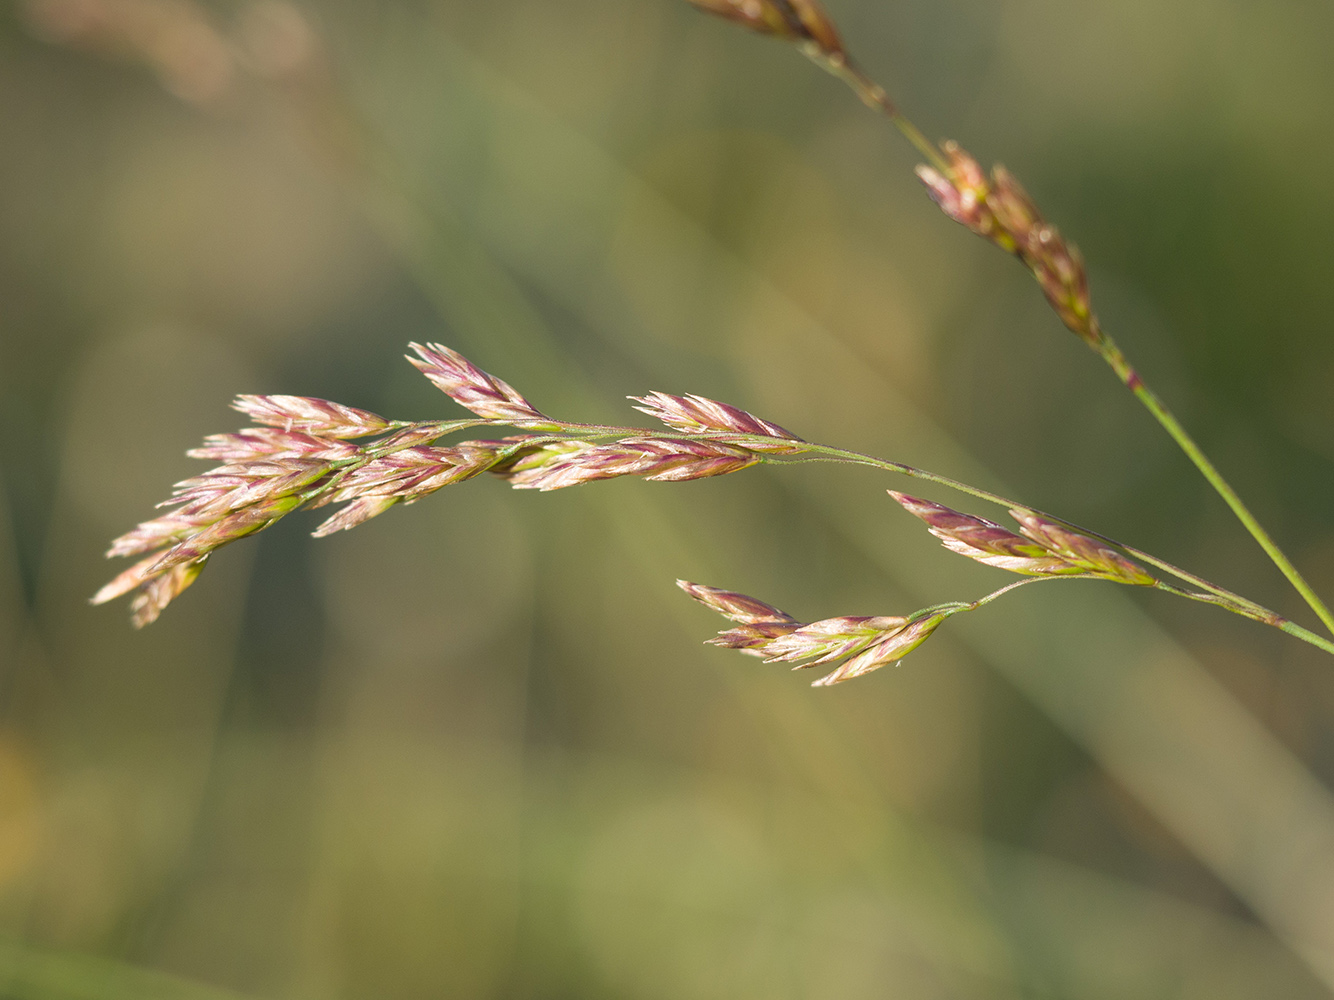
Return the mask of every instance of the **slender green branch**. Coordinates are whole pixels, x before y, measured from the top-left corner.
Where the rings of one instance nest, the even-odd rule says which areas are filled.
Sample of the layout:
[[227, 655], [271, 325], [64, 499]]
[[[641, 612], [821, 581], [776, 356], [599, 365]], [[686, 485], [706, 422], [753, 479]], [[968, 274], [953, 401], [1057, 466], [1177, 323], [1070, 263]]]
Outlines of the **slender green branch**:
[[867, 106], [885, 115], [900, 133], [938, 170], [948, 170], [948, 164], [937, 145], [929, 141], [917, 126], [899, 110], [889, 98], [884, 88], [843, 57], [831, 58], [816, 51], [807, 50], [807, 54], [820, 66], [847, 84]]
[[1122, 381], [1168, 433], [1211, 485], [1225, 501], [1238, 519], [1330, 631], [1334, 635], [1334, 616], [1254, 516], [1229, 484], [1162, 401], [1143, 381], [1114, 341], [1105, 336], [1099, 353]]
[[1281, 628], [1286, 621], [1282, 617], [1257, 606], [1253, 608], [1240, 605], [1236, 602], [1225, 597], [1210, 593], [1196, 593], [1158, 580], [1154, 585], [1155, 589], [1188, 599], [1217, 606], [1261, 623]]
[[[1057, 576], [1036, 576], [1026, 577], [1006, 585], [972, 602], [948, 602], [921, 609], [914, 613], [914, 617], [930, 614], [943, 614], [947, 616], [963, 612], [974, 611], [991, 603], [1009, 592], [1028, 585], [1045, 582], [1080, 580], [1106, 580], [1094, 574], [1066, 574]], [[1180, 592], [1182, 596], [1192, 596], [1185, 592]], [[1334, 652], [1334, 644], [1330, 648]]]
[[1011, 583], [972, 602], [956, 601], [944, 602], [919, 609], [909, 617], [915, 619], [928, 616], [937, 615], [943, 619], [958, 613], [977, 610], [1011, 591], [1024, 586], [1046, 580], [1083, 578], [1076, 576], [1064, 577], [1027, 577]]
[[935, 483], [957, 491], [1008, 508], [1029, 511], [1062, 526], [1090, 536], [1128, 555], [1235, 604], [1269, 615], [1273, 613], [1250, 601], [1159, 558], [1077, 524], [1003, 496], [939, 474], [908, 465], [893, 462], [856, 452], [815, 444], [807, 444], [807, 448], [816, 454], [815, 461], [827, 460], [864, 465]]
[[[938, 484], [970, 496], [1010, 509], [1029, 511], [1064, 527], [1096, 539], [1119, 551], [1211, 594], [1216, 599], [1210, 602], [1278, 628], [1285, 619], [1269, 609], [1155, 556], [1075, 523], [990, 491], [923, 469], [840, 448], [802, 441], [805, 457], [764, 456], [771, 464], [797, 464], [813, 461], [830, 461], [867, 466]], [[645, 429], [609, 425], [563, 424], [563, 431], [594, 437], [644, 435]], [[676, 432], [655, 432], [655, 436], [687, 439], [699, 436]], [[743, 445], [747, 443], [746, 435], [722, 435], [724, 439]]]
[[1003, 595], [1020, 587], [1049, 580], [1095, 579], [1095, 577], [1078, 575], [1069, 575], [1062, 577], [1029, 577], [1009, 584], [975, 601], [964, 606], [959, 610], [976, 610], [994, 601]]
[[1214, 605], [1264, 624], [1271, 625], [1292, 636], [1334, 655], [1334, 642], [1291, 621], [1274, 615], [1272, 619], [1265, 616], [1274, 614], [1268, 611], [1264, 616], [1240, 608], [1228, 600], [1209, 594], [1194, 593], [1160, 582], [1155, 587], [1159, 590], [1192, 600]]

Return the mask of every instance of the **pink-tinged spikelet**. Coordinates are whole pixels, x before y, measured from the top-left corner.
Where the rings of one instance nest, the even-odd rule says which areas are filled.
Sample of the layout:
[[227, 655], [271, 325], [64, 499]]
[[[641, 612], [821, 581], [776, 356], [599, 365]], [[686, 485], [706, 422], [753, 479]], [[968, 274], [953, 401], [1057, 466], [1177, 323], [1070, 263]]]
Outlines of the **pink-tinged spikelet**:
[[707, 642], [763, 658], [767, 662], [791, 662], [800, 670], [842, 659], [842, 663], [832, 672], [815, 681], [813, 686], [828, 686], [866, 673], [897, 661], [923, 642], [950, 612], [934, 612], [913, 616], [837, 617], [804, 624], [761, 601], [746, 595], [680, 580], [676, 583], [692, 598], [739, 624]]
[[301, 491], [328, 474], [330, 466], [328, 462], [296, 458], [230, 463], [176, 484], [172, 497], [158, 506], [180, 505], [175, 514], [202, 520], [223, 515], [264, 500], [286, 497]]
[[195, 581], [210, 556], [205, 554], [194, 560], [176, 565], [150, 580], [142, 586], [130, 604], [132, 625], [137, 628], [141, 628], [157, 619], [165, 607]]
[[922, 165], [915, 170], [931, 196], [946, 215], [1018, 257], [1033, 273], [1049, 302], [1067, 327], [1096, 349], [1104, 343], [1104, 336], [1091, 309], [1085, 266], [1077, 248], [1063, 238], [1058, 229], [1044, 219], [1032, 198], [1003, 166], [995, 166], [989, 180], [978, 163], [952, 141], [941, 146], [949, 165], [944, 172]]
[[334, 439], [363, 437], [379, 433], [391, 425], [389, 421], [373, 413], [322, 399], [284, 395], [243, 395], [238, 396], [232, 403], [233, 408], [249, 416], [255, 423], [281, 428], [286, 431], [302, 431]]
[[[654, 391], [643, 397], [627, 397], [641, 404], [636, 409], [660, 420], [672, 428], [687, 433], [717, 433], [723, 441], [728, 434], [746, 436], [745, 446], [752, 451], [781, 454], [801, 452], [803, 441], [784, 428], [731, 405], [696, 395], [676, 396]], [[755, 441], [756, 437], [770, 439]]]
[[860, 652], [902, 629], [908, 619], [895, 616], [842, 616], [805, 624], [785, 634], [777, 636], [763, 646], [762, 653], [766, 662], [789, 662], [806, 661], [798, 665], [802, 669], [829, 662]]
[[812, 46], [819, 55], [832, 62], [846, 62], [846, 54], [833, 23], [818, 4], [812, 0], [689, 0], [695, 7], [739, 24], [758, 33], [770, 35], [800, 44]]
[[772, 606], [750, 596], [739, 593], [682, 580], [676, 580], [677, 586], [695, 600], [731, 620], [745, 624], [755, 624], [761, 622], [782, 622], [795, 623], [796, 619]]
[[324, 537], [344, 530], [348, 530], [386, 511], [398, 503], [399, 499], [393, 496], [369, 496], [349, 501], [333, 515], [322, 522], [312, 533], [312, 537]]
[[671, 439], [627, 438], [612, 444], [598, 445], [576, 442], [558, 442], [559, 447], [545, 448], [529, 456], [527, 466], [521, 470], [499, 472], [516, 488], [550, 491], [593, 481], [631, 475], [657, 481], [682, 481], [712, 477], [738, 471], [758, 463], [761, 459], [753, 451], [720, 443]]
[[931, 533], [941, 540], [946, 548], [980, 562], [1013, 572], [1031, 575], [1073, 574], [1083, 571], [1079, 568], [1051, 553], [1039, 543], [1014, 533], [993, 522], [957, 511], [942, 505], [891, 490], [889, 494], [907, 510], [925, 522]]
[[1102, 541], [1045, 519], [1030, 511], [1015, 509], [1009, 512], [1020, 523], [1022, 534], [1015, 534], [990, 521], [956, 511], [945, 506], [894, 491], [888, 491], [904, 508], [925, 522], [931, 532], [950, 550], [980, 562], [1017, 573], [1036, 576], [1075, 575], [1091, 576], [1131, 585], [1153, 586], [1157, 581], [1136, 563], [1114, 551]]
[[954, 143], [946, 143], [944, 149], [949, 166], [944, 175], [931, 167], [921, 165], [916, 168], [916, 174], [926, 187], [928, 193], [946, 215], [980, 235], [990, 237], [996, 230], [997, 226], [994, 214], [988, 203], [990, 188], [983, 170], [978, 163]]
[[887, 665], [895, 664], [925, 641], [948, 615], [942, 614], [930, 614], [910, 620], [907, 624], [842, 663], [833, 671], [814, 682], [812, 686], [829, 686], [858, 677]]
[[1139, 565], [1108, 547], [1104, 542], [1045, 519], [1032, 512], [1013, 508], [1010, 513], [1021, 526], [1021, 532], [1055, 554], [1067, 560], [1085, 572], [1115, 582], [1139, 586], [1153, 586], [1158, 582]]
[[467, 442], [451, 447], [410, 447], [376, 458], [348, 471], [331, 490], [308, 506], [319, 507], [329, 503], [348, 503], [345, 507], [318, 526], [312, 534], [321, 537], [354, 527], [384, 512], [398, 503], [410, 504], [446, 486], [473, 478], [490, 468], [497, 460], [498, 452], [494, 442]]
[[272, 427], [246, 428], [232, 434], [217, 434], [206, 437], [203, 445], [186, 452], [188, 457], [228, 462], [237, 462], [265, 458], [274, 460], [304, 458], [326, 461], [340, 461], [352, 458], [358, 454], [357, 446], [346, 441], [295, 431], [286, 431]]
[[419, 357], [407, 357], [434, 385], [461, 405], [483, 418], [506, 421], [516, 426], [532, 428], [553, 428], [559, 425], [544, 415], [506, 382], [483, 371], [457, 352], [443, 345], [432, 343], [425, 345], [410, 343], [410, 347]]

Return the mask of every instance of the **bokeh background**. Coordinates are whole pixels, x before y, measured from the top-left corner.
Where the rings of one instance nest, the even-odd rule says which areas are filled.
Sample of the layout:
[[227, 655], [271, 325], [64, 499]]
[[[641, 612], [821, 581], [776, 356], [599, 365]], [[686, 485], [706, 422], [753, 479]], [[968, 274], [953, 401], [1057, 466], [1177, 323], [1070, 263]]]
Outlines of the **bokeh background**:
[[[132, 632], [124, 606], [85, 603], [114, 569], [100, 553], [200, 464], [182, 456], [203, 435], [239, 425], [226, 403], [237, 391], [314, 394], [406, 419], [458, 412], [400, 357], [409, 339], [444, 341], [569, 420], [627, 420], [626, 393], [693, 391], [744, 406], [801, 434], [992, 486], [1201, 572], [1309, 625], [1310, 616], [1222, 505], [1098, 360], [1060, 326], [1020, 267], [939, 215], [911, 175], [915, 154], [849, 93], [792, 51], [665, 0], [195, 2], [191, 0], [25, 0], [0, 6], [0, 988], [5, 998], [871, 998], [1308, 998], [1334, 990], [1334, 662], [1285, 636], [1202, 606], [1099, 584], [1034, 587], [951, 623], [901, 665], [835, 689], [701, 644], [721, 623], [674, 590], [677, 576], [747, 591], [805, 618], [899, 612], [993, 590], [1005, 575], [946, 554], [883, 494], [906, 483], [868, 470], [810, 466], [675, 485], [620, 480], [542, 496], [471, 481], [331, 539], [310, 540], [311, 513], [225, 551], [155, 626]], [[850, 48], [926, 130], [1009, 166], [1087, 255], [1097, 312], [1315, 584], [1334, 597], [1334, 127], [1334, 8], [1307, 0], [829, 1]]]

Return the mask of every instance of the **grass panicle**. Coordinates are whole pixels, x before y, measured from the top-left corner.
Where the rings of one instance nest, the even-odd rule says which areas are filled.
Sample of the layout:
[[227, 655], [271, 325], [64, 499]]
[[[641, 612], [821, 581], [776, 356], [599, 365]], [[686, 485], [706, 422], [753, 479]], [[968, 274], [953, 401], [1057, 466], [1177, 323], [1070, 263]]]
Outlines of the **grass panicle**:
[[[729, 474], [764, 463], [850, 461], [934, 481], [1007, 507], [1020, 532], [934, 502], [891, 490], [891, 496], [951, 550], [976, 561], [1035, 579], [1096, 579], [1150, 587], [1210, 603], [1276, 627], [1334, 653], [1334, 647], [1264, 608], [1143, 553], [1007, 499], [931, 473], [806, 441], [781, 426], [729, 404], [694, 395], [650, 394], [630, 397], [640, 411], [662, 420], [667, 430], [566, 422], [547, 416], [506, 383], [442, 344], [414, 345], [410, 360], [431, 382], [475, 416], [454, 421], [394, 422], [361, 409], [310, 397], [243, 395], [233, 405], [261, 426], [210, 436], [189, 455], [224, 463], [177, 484], [164, 506], [172, 509], [113, 540], [107, 556], [148, 555], [93, 595], [98, 605], [133, 591], [132, 621], [138, 628], [151, 622], [196, 579], [214, 550], [266, 528], [295, 510], [343, 505], [312, 532], [318, 538], [353, 528], [401, 504], [412, 504], [448, 486], [488, 473], [519, 489], [550, 491], [624, 476], [675, 483]], [[845, 660], [820, 686], [859, 676], [904, 656], [951, 614], [987, 604], [1016, 583], [978, 602], [941, 605], [904, 618], [834, 618], [805, 623], [743, 594], [682, 582], [689, 595], [738, 623], [713, 642], [775, 661], [800, 661], [800, 667]], [[476, 428], [521, 430], [519, 434], [438, 444], [439, 439]], [[1158, 581], [1136, 557], [1202, 589], [1194, 592]]]
[[[666, 431], [560, 421], [542, 412], [518, 391], [443, 344], [410, 344], [409, 362], [472, 416], [452, 421], [399, 421], [324, 399], [286, 395], [241, 395], [233, 403], [255, 426], [209, 437], [189, 455], [222, 464], [176, 485], [165, 512], [113, 540], [107, 556], [144, 556], [94, 595], [94, 604], [132, 593], [133, 624], [146, 625], [193, 582], [215, 550], [268, 527], [296, 510], [342, 505], [314, 529], [316, 537], [333, 534], [487, 472], [518, 488], [547, 491], [625, 476], [672, 482], [709, 478], [764, 464], [818, 461], [853, 462], [933, 482], [1006, 508], [1019, 526], [1017, 533], [980, 517], [891, 490], [892, 496], [952, 551], [1026, 578], [976, 602], [944, 605], [904, 618], [835, 618], [805, 624], [741, 594], [683, 584], [691, 595], [737, 622], [720, 641], [772, 660], [823, 662], [846, 658], [825, 684], [866, 673], [916, 647], [947, 615], [981, 606], [1025, 582], [1061, 579], [1094, 579], [1152, 588], [1211, 604], [1277, 628], [1334, 654], [1334, 643], [1232, 592], [1148, 554], [996, 494], [924, 470], [811, 442], [740, 408], [700, 396], [654, 392], [632, 398], [638, 410], [663, 422]], [[1092, 307], [1084, 260], [1004, 166], [987, 171], [955, 142], [932, 143], [851, 59], [835, 25], [816, 0], [689, 0], [696, 8], [793, 45], [851, 87], [865, 103], [885, 115], [927, 160], [916, 173], [943, 213], [1022, 261], [1063, 323], [1102, 357], [1184, 451], [1334, 635], [1334, 617], [1100, 325]], [[49, 23], [44, 30], [73, 44], [115, 48], [156, 67], [142, 24], [131, 17], [114, 30]], [[441, 439], [477, 428], [500, 431], [497, 436], [440, 444]], [[165, 67], [157, 67], [167, 85], [189, 89]], [[301, 66], [314, 66], [311, 48]]]

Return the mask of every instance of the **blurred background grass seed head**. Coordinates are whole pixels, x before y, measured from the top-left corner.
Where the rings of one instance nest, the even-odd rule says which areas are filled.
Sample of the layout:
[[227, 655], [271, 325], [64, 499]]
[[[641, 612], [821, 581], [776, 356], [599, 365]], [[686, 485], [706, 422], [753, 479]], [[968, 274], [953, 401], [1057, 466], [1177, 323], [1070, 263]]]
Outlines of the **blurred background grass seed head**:
[[[1000, 573], [949, 556], [883, 493], [902, 484], [867, 470], [796, 467], [678, 485], [622, 481], [540, 496], [479, 479], [317, 543], [307, 514], [221, 553], [197, 585], [145, 632], [85, 600], [110, 575], [100, 552], [197, 465], [183, 451], [241, 419], [225, 405], [236, 392], [318, 395], [400, 418], [454, 417], [458, 410], [400, 358], [408, 340], [446, 342], [563, 419], [628, 421], [626, 393], [693, 391], [750, 409], [803, 435], [987, 484], [1146, 549], [1299, 618], [1299, 603], [1194, 472], [1044, 303], [1021, 268], [940, 217], [911, 175], [915, 155], [844, 89], [791, 51], [668, 0], [438, 0], [380, 5], [331, 0], [17, 0], [0, 8], [0, 886], [0, 993], [7, 997], [485, 998], [1301, 998], [1334, 990], [1334, 672], [1318, 651], [1211, 609], [1094, 584], [1033, 588], [945, 628], [899, 667], [825, 693], [786, 672], [700, 645], [720, 624], [672, 586], [678, 576], [754, 593], [804, 618], [898, 613], [995, 589]], [[1332, 9], [1308, 2], [829, 1], [848, 48], [926, 130], [1009, 166], [1086, 256], [1099, 315], [1326, 597], [1334, 592], [1334, 192]]]

